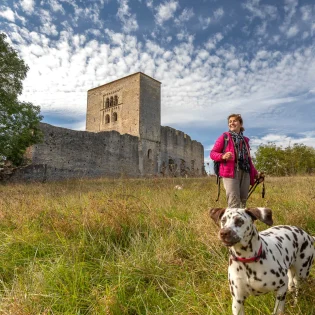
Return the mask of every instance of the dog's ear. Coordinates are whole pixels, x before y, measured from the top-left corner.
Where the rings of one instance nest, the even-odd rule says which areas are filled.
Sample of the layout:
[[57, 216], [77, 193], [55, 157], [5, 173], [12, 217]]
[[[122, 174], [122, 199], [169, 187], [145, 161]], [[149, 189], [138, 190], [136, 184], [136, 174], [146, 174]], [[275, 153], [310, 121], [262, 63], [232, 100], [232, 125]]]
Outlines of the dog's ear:
[[219, 225], [219, 222], [224, 213], [226, 209], [224, 208], [211, 208], [209, 211], [209, 213], [210, 217], [214, 220], [217, 225]]
[[261, 221], [270, 226], [273, 225], [272, 212], [272, 210], [268, 208], [263, 208], [257, 207], [259, 208], [246, 208], [245, 211], [248, 214], [253, 218], [253, 220], [259, 219]]

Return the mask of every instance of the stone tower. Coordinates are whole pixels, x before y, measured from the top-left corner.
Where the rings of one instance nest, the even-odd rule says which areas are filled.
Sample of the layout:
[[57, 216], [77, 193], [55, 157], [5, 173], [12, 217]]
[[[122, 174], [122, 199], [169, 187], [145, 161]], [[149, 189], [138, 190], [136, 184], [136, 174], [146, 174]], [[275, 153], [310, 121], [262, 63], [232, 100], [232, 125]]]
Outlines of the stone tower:
[[128, 76], [103, 85], [89, 90], [87, 98], [87, 107], [86, 130], [95, 132], [116, 130], [121, 134], [130, 134], [139, 138], [139, 169], [141, 174], [157, 173], [159, 168], [158, 164], [160, 147], [161, 131], [161, 83], [143, 73], [139, 72]]

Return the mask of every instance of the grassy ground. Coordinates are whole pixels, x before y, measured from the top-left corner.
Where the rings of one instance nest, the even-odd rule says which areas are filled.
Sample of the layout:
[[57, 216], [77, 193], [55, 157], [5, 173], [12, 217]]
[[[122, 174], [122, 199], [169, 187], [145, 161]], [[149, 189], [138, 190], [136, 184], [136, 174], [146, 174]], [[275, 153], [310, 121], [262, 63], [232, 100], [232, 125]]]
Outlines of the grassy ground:
[[[158, 179], [74, 180], [56, 183], [0, 185], [0, 314], [25, 315], [34, 314], [196, 314], [231, 315], [231, 299], [228, 287], [227, 274], [228, 253], [217, 238], [218, 229], [208, 217], [208, 208], [226, 204], [223, 190], [219, 202], [215, 202], [217, 190], [214, 178], [198, 179]], [[273, 210], [275, 224], [296, 224], [315, 236], [315, 177], [297, 177], [293, 178], [266, 178], [266, 199], [261, 198], [259, 186], [250, 199], [247, 206], [267, 206]], [[315, 266], [310, 277], [303, 286], [297, 307], [292, 305], [293, 298], [289, 295], [287, 299], [286, 315], [315, 315], [315, 301]], [[270, 315], [274, 305], [274, 295], [271, 293], [261, 297], [251, 297], [246, 302], [246, 314]], [[184, 190], [174, 190], [175, 184], [184, 184]], [[260, 230], [267, 228], [261, 223], [257, 223]]]

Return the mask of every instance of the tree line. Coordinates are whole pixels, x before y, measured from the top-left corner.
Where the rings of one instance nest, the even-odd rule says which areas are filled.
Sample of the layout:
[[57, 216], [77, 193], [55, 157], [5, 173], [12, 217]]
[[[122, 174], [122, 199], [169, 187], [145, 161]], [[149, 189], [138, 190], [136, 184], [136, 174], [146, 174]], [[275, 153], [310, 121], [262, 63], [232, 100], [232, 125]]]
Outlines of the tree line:
[[315, 148], [307, 146], [303, 144], [294, 144], [285, 148], [284, 148], [273, 143], [267, 143], [269, 144], [259, 146], [254, 159], [255, 164], [256, 168], [262, 171], [266, 172], [266, 174], [276, 176], [308, 175], [315, 173]]
[[24, 154], [28, 147], [40, 141], [42, 136], [39, 126], [42, 117], [40, 114], [40, 107], [28, 102], [21, 102], [18, 98], [22, 93], [23, 86], [22, 81], [26, 78], [28, 67], [6, 40], [6, 35], [0, 32], [0, 165], [9, 160], [14, 165], [22, 165]]

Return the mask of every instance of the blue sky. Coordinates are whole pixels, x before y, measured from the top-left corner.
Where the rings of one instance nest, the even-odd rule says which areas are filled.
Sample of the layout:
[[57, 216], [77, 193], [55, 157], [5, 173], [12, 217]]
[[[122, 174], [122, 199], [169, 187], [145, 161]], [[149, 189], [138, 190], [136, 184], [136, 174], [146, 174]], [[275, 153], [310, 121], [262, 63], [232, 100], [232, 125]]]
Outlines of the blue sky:
[[55, 125], [73, 129], [85, 130], [86, 90], [136, 72], [141, 71], [162, 82], [162, 123], [183, 131], [204, 145], [206, 158], [218, 135], [227, 129], [226, 117], [231, 113], [241, 113], [244, 119], [245, 134], [251, 138], [251, 145], [254, 150], [261, 143], [273, 142], [284, 147], [294, 143], [302, 143], [315, 147], [315, 6], [314, 0], [167, 0], [163, 1], [153, 0], [2, 0], [0, 6], [0, 30], [8, 35], [10, 42], [30, 67], [21, 99], [41, 106], [44, 121]]

